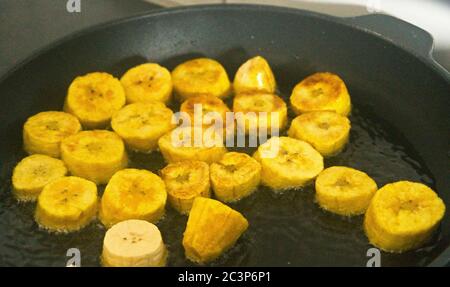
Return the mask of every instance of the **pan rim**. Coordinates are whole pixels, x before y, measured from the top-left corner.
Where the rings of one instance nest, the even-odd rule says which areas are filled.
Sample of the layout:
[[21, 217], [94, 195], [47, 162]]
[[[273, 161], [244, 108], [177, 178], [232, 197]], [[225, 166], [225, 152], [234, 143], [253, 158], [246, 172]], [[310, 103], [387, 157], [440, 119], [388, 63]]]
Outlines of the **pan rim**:
[[[359, 27], [345, 20], [354, 17], [339, 17], [306, 10], [269, 5], [251, 4], [207, 4], [203, 5], [197, 5], [163, 8], [139, 13], [126, 17], [98, 24], [75, 31], [54, 41], [47, 45], [31, 53], [5, 72], [0, 78], [0, 85], [8, 78], [18, 70], [22, 68], [40, 56], [50, 51], [67, 42], [91, 33], [116, 26], [122, 25], [126, 23], [143, 19], [163, 16], [169, 14], [173, 15], [181, 13], [189, 13], [192, 11], [230, 10], [242, 11], [245, 10], [254, 10], [292, 14], [320, 19], [338, 25], [342, 25], [346, 27], [372, 36], [381, 40], [414, 57], [424, 64], [443, 79], [450, 85], [450, 72], [437, 63], [432, 55], [434, 44], [434, 39], [428, 32], [416, 26], [409, 24], [414, 28], [422, 30], [430, 36], [432, 43], [428, 55], [424, 56], [409, 50], [395, 42], [380, 34], [365, 28]], [[373, 15], [381, 15], [393, 18], [399, 21], [403, 20], [384, 14], [370, 14]]]

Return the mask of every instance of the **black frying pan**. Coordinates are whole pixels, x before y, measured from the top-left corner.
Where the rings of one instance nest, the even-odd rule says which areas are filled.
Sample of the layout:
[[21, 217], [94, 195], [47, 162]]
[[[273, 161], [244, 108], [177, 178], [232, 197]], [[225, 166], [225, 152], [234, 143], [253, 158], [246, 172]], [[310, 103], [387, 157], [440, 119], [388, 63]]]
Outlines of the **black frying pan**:
[[[65, 266], [67, 248], [80, 248], [82, 265], [98, 265], [104, 229], [96, 223], [79, 232], [66, 235], [50, 235], [38, 229], [32, 218], [34, 204], [16, 204], [10, 192], [10, 177], [13, 166], [25, 155], [22, 149], [21, 128], [26, 118], [40, 111], [61, 109], [68, 85], [75, 76], [98, 70], [106, 71], [119, 76], [130, 67], [148, 61], [156, 61], [171, 69], [182, 61], [201, 55], [218, 59], [232, 76], [240, 64], [249, 57], [259, 54], [267, 58], [272, 66], [278, 81], [280, 94], [287, 100], [294, 85], [309, 74], [318, 71], [329, 71], [339, 74], [347, 84], [354, 104], [350, 145], [338, 156], [326, 161], [326, 166], [345, 165], [364, 170], [376, 180], [379, 186], [401, 179], [420, 181], [434, 188], [450, 209], [450, 188], [448, 143], [450, 75], [431, 58], [432, 40], [428, 32], [389, 16], [375, 15], [343, 19], [297, 10], [269, 7], [234, 5], [220, 6], [201, 6], [164, 10], [97, 27], [74, 35], [37, 54], [5, 76], [0, 83], [1, 190], [0, 195], [0, 265], [42, 265]], [[300, 191], [290, 191], [278, 196], [264, 188], [248, 198], [232, 206], [243, 213], [250, 221], [250, 228], [231, 251], [211, 265], [244, 266], [366, 265], [369, 245], [362, 229], [362, 217], [344, 218], [322, 211], [314, 202], [313, 186]], [[440, 229], [430, 243], [418, 250], [401, 254], [381, 254], [381, 266], [445, 265], [450, 257], [450, 225], [448, 211]], [[168, 208], [166, 218], [158, 224], [170, 251], [169, 266], [191, 265], [184, 259], [181, 238], [187, 219]], [[164, 166], [161, 155], [154, 153], [148, 156], [132, 154], [132, 165], [156, 171]]]

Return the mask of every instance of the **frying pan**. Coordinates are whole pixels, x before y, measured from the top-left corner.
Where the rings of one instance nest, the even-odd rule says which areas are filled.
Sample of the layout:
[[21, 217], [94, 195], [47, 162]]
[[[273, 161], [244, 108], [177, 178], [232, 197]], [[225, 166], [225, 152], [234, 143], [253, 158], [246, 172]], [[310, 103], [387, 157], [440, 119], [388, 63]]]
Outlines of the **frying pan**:
[[[448, 143], [450, 75], [431, 58], [432, 38], [428, 33], [403, 21], [384, 15], [373, 15], [351, 18], [339, 18], [298, 10], [265, 6], [233, 5], [188, 7], [162, 10], [99, 26], [71, 36], [34, 55], [5, 76], [0, 83], [1, 186], [0, 199], [0, 266], [65, 266], [68, 248], [79, 248], [82, 266], [98, 266], [105, 229], [96, 222], [79, 232], [61, 235], [48, 234], [37, 227], [33, 219], [34, 204], [18, 204], [12, 198], [10, 177], [14, 166], [25, 155], [22, 149], [21, 128], [26, 118], [40, 111], [61, 109], [68, 85], [78, 75], [100, 70], [119, 76], [130, 67], [148, 61], [159, 62], [170, 69], [185, 60], [200, 56], [216, 58], [224, 65], [231, 78], [240, 64], [251, 56], [261, 55], [268, 59], [277, 78], [280, 95], [287, 101], [293, 86], [303, 78], [317, 71], [329, 71], [339, 74], [347, 84], [353, 101], [352, 130], [349, 144], [341, 154], [325, 161], [326, 166], [344, 165], [363, 170], [373, 177], [379, 186], [398, 180], [420, 181], [432, 187], [450, 208], [450, 188]], [[302, 190], [290, 191], [278, 195], [262, 187], [253, 195], [231, 206], [248, 217], [251, 226], [233, 249], [210, 265], [215, 266], [366, 266], [369, 245], [362, 228], [362, 216], [345, 218], [322, 211], [314, 202], [314, 187], [310, 186]], [[447, 212], [439, 230], [431, 241], [423, 248], [402, 254], [381, 253], [381, 266], [438, 266], [447, 264], [450, 254], [450, 224]], [[181, 241], [187, 218], [168, 208], [166, 216], [158, 225], [170, 252], [169, 266], [191, 266], [184, 257]], [[165, 165], [158, 152], [147, 155], [131, 154], [131, 166], [157, 171]]]

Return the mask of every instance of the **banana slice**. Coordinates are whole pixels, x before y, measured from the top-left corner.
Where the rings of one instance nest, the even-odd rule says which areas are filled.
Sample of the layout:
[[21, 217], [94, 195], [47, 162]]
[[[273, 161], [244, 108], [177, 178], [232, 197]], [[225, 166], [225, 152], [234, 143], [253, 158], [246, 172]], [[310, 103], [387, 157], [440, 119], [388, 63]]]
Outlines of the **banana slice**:
[[74, 115], [80, 120], [83, 127], [90, 128], [103, 128], [108, 125], [114, 112], [118, 111], [126, 102], [125, 92], [119, 80], [107, 73], [99, 72], [94, 72], [76, 78], [69, 87], [63, 110]]
[[227, 97], [231, 91], [231, 87], [229, 79], [225, 69], [220, 63], [212, 59], [204, 58], [198, 58], [196, 59], [190, 60], [179, 65], [172, 71], [172, 78], [174, 90], [179, 99], [184, 100], [197, 95], [207, 95], [222, 98]]
[[98, 201], [97, 190], [95, 183], [78, 177], [70, 176], [56, 179], [45, 186], [39, 196], [35, 216], [36, 222], [42, 227], [53, 232], [67, 232], [76, 231], [82, 228], [91, 222], [96, 217]]
[[[230, 111], [228, 107], [221, 99], [207, 95], [200, 95], [189, 98], [183, 102], [180, 108], [180, 112], [187, 113], [191, 119], [192, 123], [199, 126], [210, 126], [214, 123], [209, 124], [202, 121], [205, 119], [208, 112], [215, 112], [219, 114], [222, 120], [222, 122], [225, 126], [226, 120], [226, 113]], [[201, 119], [201, 124], [196, 122]], [[197, 112], [202, 114], [195, 114]]]
[[128, 147], [134, 150], [142, 152], [151, 152], [157, 148], [157, 142], [160, 137], [174, 128], [175, 126], [172, 121], [173, 112], [162, 103], [160, 102], [148, 102], [146, 103], [136, 103], [125, 106], [119, 111], [113, 115], [111, 123], [112, 129], [124, 140]]
[[324, 165], [323, 158], [319, 152], [314, 149], [311, 145], [303, 141], [287, 137], [273, 137], [259, 147], [253, 157], [260, 162], [262, 168], [261, 175], [261, 182], [275, 191], [281, 191], [287, 189], [295, 189], [300, 188], [309, 183], [323, 170]]
[[190, 210], [191, 210], [194, 199], [199, 196], [204, 197], [210, 197], [210, 180], [209, 167], [207, 163], [199, 161], [183, 161], [170, 164], [161, 170], [161, 176], [165, 183], [168, 195], [168, 200], [172, 207], [182, 214], [189, 214]]
[[139, 65], [128, 70], [122, 77], [120, 81], [125, 91], [127, 103], [144, 102], [151, 102], [158, 101], [166, 104], [170, 102], [172, 91], [172, 81], [170, 72], [165, 68], [155, 63], [148, 63]]
[[117, 171], [126, 167], [128, 163], [128, 159], [122, 139], [113, 132], [104, 130], [93, 130], [91, 131], [84, 131], [66, 138], [62, 141], [61, 148], [62, 159], [65, 163], [71, 174], [91, 180], [98, 184], [106, 184], [113, 174]]
[[351, 110], [351, 103], [350, 96], [342, 79], [336, 75], [331, 73], [317, 73], [308, 77], [295, 86], [290, 97], [292, 108], [296, 114], [304, 113], [310, 111], [327, 110], [334, 111], [340, 115], [347, 116]]
[[369, 177], [366, 173], [351, 168], [340, 166], [333, 166], [322, 171], [318, 176], [315, 183], [316, 194], [315, 198], [319, 205], [324, 209], [337, 214], [349, 216], [354, 215], [363, 214], [366, 210], [372, 198], [377, 190], [377, 186], [374, 180]]
[[103, 242], [102, 260], [102, 265], [106, 267], [162, 267], [166, 265], [167, 251], [160, 232], [158, 228], [153, 224], [143, 220], [136, 220], [132, 219], [117, 223], [106, 232]]
[[62, 140], [68, 136], [78, 133], [81, 129], [81, 125], [76, 117], [67, 113], [56, 111], [48, 111], [39, 113], [27, 119], [23, 128], [23, 138], [25, 151], [29, 154], [43, 154], [55, 157], [60, 157], [60, 145]]
[[197, 197], [194, 201], [188, 220], [182, 243], [185, 250], [185, 254], [188, 259], [194, 262], [202, 264], [209, 262], [215, 259], [232, 247], [248, 227], [248, 221], [242, 214], [222, 203], [216, 200], [202, 197]]
[[349, 139], [350, 125], [350, 121], [345, 117], [330, 111], [318, 111], [314, 112], [309, 112], [296, 117], [291, 123], [291, 125], [288, 131], [288, 136], [308, 142], [325, 157], [336, 155], [344, 148]]
[[169, 163], [177, 162], [187, 160], [197, 160], [209, 163], [215, 162], [220, 160], [227, 150], [223, 143], [223, 135], [222, 135], [215, 131], [207, 133], [208, 129], [205, 130], [200, 127], [191, 127], [178, 127], [160, 138], [158, 142], [158, 146], [165, 160]]
[[234, 80], [233, 86], [235, 93], [252, 93], [256, 92], [263, 93], [274, 93], [276, 88], [276, 83], [274, 75], [268, 63], [262, 56], [257, 56], [248, 60], [243, 64], [240, 67], [236, 73]]
[[230, 152], [225, 154], [219, 162], [211, 164], [211, 181], [215, 195], [220, 201], [229, 202], [237, 201], [249, 195], [255, 191], [260, 182], [261, 176], [261, 165], [255, 159], [244, 153]]
[[365, 231], [370, 243], [385, 251], [399, 253], [418, 248], [428, 241], [442, 219], [445, 213], [445, 206], [443, 202], [433, 190], [426, 186], [420, 183], [405, 181], [401, 181], [388, 184], [377, 191], [370, 204], [365, 215], [364, 224]]
[[160, 177], [147, 170], [131, 169], [126, 169], [116, 172], [107, 185], [103, 194], [100, 207], [100, 220], [107, 228], [121, 221], [129, 219], [140, 219], [155, 223], [162, 218], [165, 212], [165, 207], [167, 195], [164, 183]]
[[237, 113], [242, 112], [244, 122], [237, 120], [237, 127], [243, 130], [245, 127], [245, 132], [248, 133], [252, 126], [258, 129], [264, 129], [268, 131], [272, 130], [274, 128], [281, 130], [285, 128], [287, 124], [287, 107], [284, 101], [276, 95], [267, 93], [258, 93], [254, 94], [239, 94], [234, 98], [233, 105], [233, 112], [235, 113], [235, 117], [238, 118]]
[[45, 155], [36, 154], [27, 157], [21, 160], [14, 169], [12, 178], [13, 190], [14, 194], [19, 201], [35, 201], [45, 185], [54, 180], [62, 177], [67, 174], [67, 169], [62, 161]]

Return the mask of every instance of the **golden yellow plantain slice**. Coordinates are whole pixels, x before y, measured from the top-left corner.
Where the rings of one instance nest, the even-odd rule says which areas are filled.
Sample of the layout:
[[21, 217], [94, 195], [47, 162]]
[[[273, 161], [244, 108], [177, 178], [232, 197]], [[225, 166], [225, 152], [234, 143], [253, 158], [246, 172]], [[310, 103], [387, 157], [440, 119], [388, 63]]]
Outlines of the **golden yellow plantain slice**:
[[136, 66], [130, 69], [121, 77], [120, 81], [125, 91], [127, 103], [144, 102], [151, 102], [158, 101], [166, 104], [170, 102], [172, 91], [172, 81], [170, 72], [165, 68], [155, 63], [147, 63]]
[[259, 185], [261, 177], [261, 165], [254, 159], [245, 153], [229, 152], [224, 155], [220, 161], [211, 164], [211, 176], [210, 176], [213, 189], [216, 197], [220, 200], [226, 202], [230, 202], [237, 201], [253, 193]]
[[248, 222], [242, 214], [222, 203], [216, 200], [202, 197], [197, 197], [194, 201], [188, 220], [182, 243], [184, 248], [186, 257], [191, 261], [202, 264], [209, 262], [215, 259], [232, 247], [248, 227]]
[[418, 248], [428, 241], [442, 219], [445, 213], [445, 205], [435, 192], [424, 184], [406, 181], [399, 181], [384, 186], [376, 192], [366, 212], [364, 222], [364, 228], [370, 243], [385, 251], [399, 253]]
[[316, 73], [303, 80], [294, 87], [290, 100], [293, 109], [296, 114], [299, 114], [311, 111], [318, 111], [325, 110], [334, 111], [340, 115], [347, 116], [351, 110], [351, 103], [350, 96], [344, 83], [343, 80], [336, 75], [331, 73]]
[[45, 185], [56, 179], [65, 176], [67, 173], [67, 169], [62, 161], [45, 155], [36, 154], [27, 157], [21, 160], [14, 169], [12, 178], [13, 190], [14, 194], [19, 201], [35, 201]]
[[172, 121], [173, 112], [162, 103], [160, 102], [148, 102], [146, 103], [136, 103], [127, 105], [113, 115], [111, 123], [112, 128], [125, 142], [130, 149], [142, 152], [151, 152], [157, 148], [157, 142], [160, 137], [174, 128], [175, 126]]
[[259, 147], [253, 157], [260, 162], [262, 168], [261, 175], [261, 182], [275, 191], [281, 191], [287, 189], [295, 189], [300, 188], [311, 182], [324, 168], [323, 158], [319, 152], [314, 149], [311, 145], [303, 141], [287, 137], [273, 137]]
[[[180, 112], [187, 113], [191, 119], [192, 125], [205, 126], [211, 126], [215, 122], [205, 123], [207, 113], [214, 112], [218, 114], [222, 120], [224, 126], [226, 122], [226, 113], [230, 111], [228, 107], [221, 99], [207, 95], [200, 95], [189, 98], [183, 102], [180, 108]], [[203, 122], [198, 123], [197, 120], [201, 120]], [[197, 116], [195, 113], [198, 112]]]
[[123, 141], [118, 135], [113, 132], [104, 130], [93, 130], [91, 131], [84, 131], [66, 138], [62, 141], [61, 148], [62, 158], [71, 174], [88, 179], [98, 184], [106, 184], [113, 174], [117, 171], [124, 168], [128, 165], [128, 159]]
[[331, 111], [317, 111], [315, 112], [309, 112], [296, 117], [291, 123], [288, 133], [289, 137], [299, 139], [309, 143], [324, 156], [327, 157], [335, 155], [342, 151], [349, 139], [350, 125], [350, 121], [345, 117]]
[[220, 160], [227, 150], [223, 143], [223, 135], [222, 135], [215, 131], [209, 132], [209, 129], [213, 129], [213, 127], [206, 129], [199, 127], [189, 127], [179, 127], [166, 134], [159, 139], [158, 144], [160, 150], [166, 162], [170, 163], [188, 160], [196, 160], [203, 161], [209, 164]]
[[101, 258], [101, 262], [104, 267], [161, 267], [165, 266], [167, 257], [167, 250], [165, 246], [160, 232], [157, 226], [149, 222], [142, 220], [135, 220], [133, 219], [120, 222], [108, 229], [105, 235], [103, 243], [103, 249]]
[[197, 196], [210, 197], [210, 176], [208, 163], [193, 160], [191, 161], [183, 161], [170, 164], [161, 170], [161, 176], [165, 183], [169, 202], [173, 208], [182, 214], [189, 214], [194, 200]]
[[287, 107], [285, 102], [278, 96], [274, 94], [264, 93], [256, 93], [254, 94], [239, 94], [234, 98], [233, 105], [233, 112], [235, 113], [235, 117], [238, 118], [238, 113], [242, 113], [244, 122], [237, 120], [237, 127], [245, 130], [247, 134], [251, 128], [255, 126], [259, 129], [264, 129], [269, 132], [274, 128], [281, 130], [285, 128], [287, 124]]
[[54, 157], [60, 157], [60, 144], [63, 139], [71, 135], [75, 134], [81, 130], [81, 125], [76, 117], [67, 113], [56, 111], [45, 111], [37, 114], [27, 119], [23, 128], [23, 138], [25, 151], [29, 154], [43, 154]]
[[131, 219], [139, 219], [148, 221], [155, 224], [164, 214], [167, 195], [164, 183], [160, 177], [149, 171], [136, 169], [125, 169], [115, 173], [107, 185], [103, 194], [100, 207], [100, 220], [107, 228], [121, 221]]
[[226, 71], [222, 65], [215, 60], [207, 58], [199, 58], [190, 60], [179, 65], [172, 71], [172, 75], [173, 87], [177, 97], [181, 100], [185, 100], [191, 97], [199, 95], [207, 95], [222, 98], [227, 97], [231, 91], [231, 85]]
[[274, 93], [276, 88], [276, 83], [274, 75], [268, 63], [264, 58], [260, 56], [256, 56], [248, 60], [243, 64], [239, 68], [236, 73], [233, 84], [233, 86], [235, 93], [252, 93], [256, 92], [263, 93]]
[[63, 110], [76, 116], [84, 127], [92, 129], [95, 128], [103, 128], [109, 125], [112, 116], [114, 112], [118, 111], [121, 107], [125, 105], [126, 99], [124, 90], [119, 80], [107, 73], [101, 72], [94, 72], [76, 78], [69, 87]]
[[46, 185], [39, 196], [35, 216], [36, 222], [42, 227], [53, 232], [69, 232], [78, 230], [82, 228], [92, 221], [96, 217], [98, 201], [97, 190], [95, 183], [75, 176], [62, 177], [55, 180]]
[[377, 183], [365, 173], [351, 168], [340, 166], [333, 166], [322, 171], [318, 176], [315, 183], [316, 194], [315, 197], [319, 205], [324, 209], [337, 214], [349, 216], [354, 215], [363, 214], [366, 210], [372, 198], [377, 190]]

